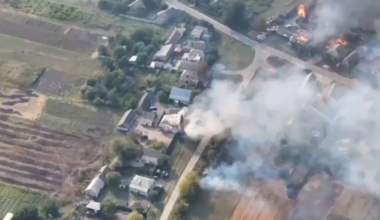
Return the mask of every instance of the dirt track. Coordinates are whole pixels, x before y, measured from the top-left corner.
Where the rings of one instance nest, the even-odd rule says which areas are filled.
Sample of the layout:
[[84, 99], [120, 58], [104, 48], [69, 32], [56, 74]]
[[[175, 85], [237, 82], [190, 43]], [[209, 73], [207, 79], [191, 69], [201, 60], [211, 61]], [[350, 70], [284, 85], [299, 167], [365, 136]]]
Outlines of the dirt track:
[[77, 168], [85, 168], [103, 160], [105, 147], [101, 142], [92, 138], [55, 131], [48, 128], [15, 118], [4, 115], [0, 115], [0, 181], [48, 192], [50, 193], [57, 192], [61, 194], [65, 194], [62, 190], [68, 184], [72, 186], [73, 182], [68, 181], [70, 174]]

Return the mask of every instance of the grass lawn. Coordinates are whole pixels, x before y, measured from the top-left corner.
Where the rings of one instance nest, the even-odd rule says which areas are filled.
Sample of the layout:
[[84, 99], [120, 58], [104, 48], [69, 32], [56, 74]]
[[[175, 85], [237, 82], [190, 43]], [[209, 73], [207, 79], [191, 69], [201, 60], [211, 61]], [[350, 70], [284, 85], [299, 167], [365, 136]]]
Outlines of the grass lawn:
[[19, 209], [20, 209], [27, 206], [34, 206], [39, 207], [45, 204], [47, 198], [41, 194], [37, 192], [30, 191], [25, 189], [18, 188], [8, 185], [0, 184], [0, 216], [3, 216], [9, 212], [13, 213]]
[[101, 192], [96, 201], [103, 202], [106, 200], [112, 200], [118, 203], [120, 204], [118, 205], [126, 205], [126, 204], [129, 200], [131, 196], [128, 189], [122, 189], [106, 186]]
[[251, 48], [251, 47], [244, 44], [239, 41], [236, 40], [225, 35], [222, 35], [222, 37], [220, 43], [220, 48], [219, 52], [221, 57], [220, 62], [224, 65], [226, 66], [226, 70], [242, 70], [249, 66], [253, 61], [255, 54], [255, 53]]
[[200, 197], [195, 201], [191, 204], [186, 216], [185, 216], [184, 220], [193, 220], [197, 219], [201, 220], [205, 219], [212, 220], [229, 220], [232, 216], [235, 209], [240, 199], [241, 194], [235, 191], [216, 191], [210, 192], [205, 190]]
[[248, 10], [252, 10], [255, 13], [262, 13], [266, 11], [270, 8], [271, 8], [272, 4], [274, 0], [244, 0], [245, 3]]

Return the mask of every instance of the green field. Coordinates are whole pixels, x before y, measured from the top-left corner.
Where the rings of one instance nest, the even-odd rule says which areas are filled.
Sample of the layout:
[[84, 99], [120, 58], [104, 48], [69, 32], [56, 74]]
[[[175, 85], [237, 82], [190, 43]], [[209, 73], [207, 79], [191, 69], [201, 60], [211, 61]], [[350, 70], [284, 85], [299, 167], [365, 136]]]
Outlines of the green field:
[[9, 212], [13, 212], [13, 213], [17, 210], [27, 206], [33, 205], [38, 207], [44, 205], [47, 199], [46, 197], [39, 193], [26, 190], [27, 189], [22, 189], [7, 185], [1, 184], [0, 185], [0, 217], [5, 215], [5, 214]]
[[255, 53], [251, 48], [251, 47], [244, 44], [232, 38], [222, 34], [222, 38], [220, 44], [220, 49], [219, 51], [221, 58], [222, 63], [226, 66], [226, 70], [242, 70], [249, 66], [253, 61], [255, 54]]
[[[114, 130], [114, 126], [119, 118], [114, 113], [97, 110], [88, 106], [82, 105], [78, 105], [74, 103], [57, 99], [48, 99], [45, 106], [43, 115], [39, 120], [39, 122], [53, 129], [63, 130], [75, 132], [79, 132], [93, 136], [100, 137], [106, 137], [110, 135]], [[95, 129], [95, 131], [89, 131], [89, 129]]]
[[0, 85], [12, 86], [19, 87], [30, 87], [36, 80], [42, 72], [42, 68], [27, 64], [27, 63], [10, 60], [0, 59]]

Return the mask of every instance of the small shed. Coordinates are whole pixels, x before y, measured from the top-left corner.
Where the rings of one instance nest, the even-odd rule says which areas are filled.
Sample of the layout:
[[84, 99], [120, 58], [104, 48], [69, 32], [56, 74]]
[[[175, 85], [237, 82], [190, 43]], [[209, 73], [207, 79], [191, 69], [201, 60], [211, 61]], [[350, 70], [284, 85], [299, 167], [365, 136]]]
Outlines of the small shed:
[[95, 212], [96, 213], [100, 211], [101, 209], [101, 203], [93, 201], [90, 201], [86, 207], [88, 209]]
[[138, 57], [139, 56], [135, 55], [133, 56], [129, 59], [129, 63], [133, 64], [137, 64], [137, 61]]
[[172, 100], [177, 104], [182, 103], [180, 104], [186, 105], [190, 104], [192, 96], [192, 91], [190, 90], [173, 87], [170, 94], [169, 99]]
[[95, 198], [99, 195], [100, 191], [104, 188], [106, 180], [106, 175], [110, 170], [111, 169], [107, 166], [103, 166], [88, 186], [85, 191], [87, 195], [88, 195]]

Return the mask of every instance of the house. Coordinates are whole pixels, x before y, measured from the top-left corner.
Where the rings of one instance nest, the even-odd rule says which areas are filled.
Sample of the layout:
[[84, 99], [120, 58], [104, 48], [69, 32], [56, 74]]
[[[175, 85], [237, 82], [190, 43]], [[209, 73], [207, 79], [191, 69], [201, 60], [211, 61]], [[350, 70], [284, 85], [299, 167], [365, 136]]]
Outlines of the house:
[[203, 50], [195, 49], [191, 49], [188, 55], [187, 59], [190, 61], [194, 62], [198, 62], [198, 64], [201, 60], [202, 61], [205, 56]]
[[192, 41], [191, 43], [191, 47], [195, 49], [201, 50], [205, 50], [207, 45], [205, 41]]
[[160, 48], [159, 52], [158, 50], [154, 56], [154, 60], [156, 61], [159, 61], [166, 62], [169, 58], [173, 51], [175, 46], [173, 45], [175, 44], [167, 44], [169, 45], [164, 45]]
[[153, 126], [153, 122], [154, 122], [157, 116], [155, 112], [151, 112], [143, 111], [141, 114], [141, 116], [140, 121], [141, 125], [152, 127]]
[[87, 209], [93, 211], [94, 213], [98, 213], [101, 209], [101, 203], [93, 201], [90, 201], [86, 207]]
[[100, 191], [104, 188], [106, 180], [106, 176], [107, 174], [110, 170], [110, 169], [107, 165], [102, 167], [94, 178], [88, 186], [85, 191], [86, 194], [90, 196], [95, 198], [99, 195]]
[[192, 31], [190, 35], [190, 38], [193, 40], [203, 40], [207, 41], [211, 39], [211, 35], [208, 29], [208, 28], [200, 26], [196, 26]]
[[197, 85], [199, 81], [198, 74], [196, 71], [188, 70], [184, 70], [181, 75], [181, 81], [184, 81], [190, 83], [190, 84], [195, 86]]
[[125, 131], [125, 132], [129, 131], [129, 130], [135, 121], [137, 117], [136, 111], [132, 109], [126, 111], [120, 120], [117, 126], [117, 130], [121, 131]]
[[177, 44], [182, 37], [182, 34], [176, 27], [165, 43], [166, 44]]
[[182, 11], [173, 7], [169, 7], [168, 9], [161, 11], [157, 13], [157, 20], [161, 25], [165, 24], [170, 21], [170, 20], [180, 16], [182, 12]]
[[157, 69], [159, 70], [164, 68], [164, 63], [157, 61], [153, 61], [149, 66], [149, 68], [153, 69]]
[[199, 63], [195, 62], [187, 61], [182, 61], [184, 60], [180, 61], [179, 61], [177, 69], [179, 71], [186, 71], [184, 70], [196, 71], [196, 73], [199, 69]]
[[183, 121], [184, 117], [187, 113], [189, 108], [185, 107], [178, 112], [169, 113], [168, 115], [164, 115], [161, 121], [160, 125], [160, 129], [165, 132], [177, 133], [177, 132], [181, 130], [181, 125]]
[[192, 91], [190, 90], [173, 87], [170, 94], [169, 99], [172, 100], [177, 104], [182, 103], [180, 104], [186, 105], [190, 104], [192, 96]]
[[3, 219], [4, 220], [11, 220], [12, 219], [14, 214], [9, 212], [8, 212]]
[[140, 160], [146, 164], [148, 164], [156, 166], [158, 165], [160, 159], [166, 156], [159, 151], [151, 149], [144, 149], [142, 159]]
[[137, 60], [138, 56], [136, 55], [132, 56], [129, 60], [129, 63], [137, 65], [135, 64], [137, 64]]
[[145, 91], [144, 95], [141, 98], [139, 102], [137, 108], [136, 106], [136, 111], [140, 114], [142, 114], [143, 111], [149, 111], [150, 107], [154, 104], [155, 98], [155, 96], [153, 92], [149, 92]]
[[149, 194], [154, 187], [156, 183], [155, 180], [144, 177], [137, 175], [135, 175], [129, 186], [129, 188], [130, 192], [142, 195], [148, 197], [149, 195]]

